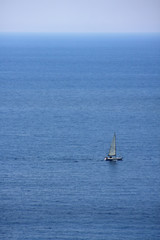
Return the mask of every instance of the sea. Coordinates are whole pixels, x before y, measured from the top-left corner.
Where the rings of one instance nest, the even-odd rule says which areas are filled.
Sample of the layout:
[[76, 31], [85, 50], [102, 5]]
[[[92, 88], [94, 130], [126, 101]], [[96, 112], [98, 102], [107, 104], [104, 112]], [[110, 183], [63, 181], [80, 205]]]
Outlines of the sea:
[[[5, 240], [160, 240], [160, 235], [160, 34], [92, 34], [6, 33], [0, 33], [0, 40], [0, 239]], [[104, 157], [107, 156], [114, 133], [116, 133], [116, 142], [117, 156], [123, 156], [123, 161], [112, 162], [104, 161]]]

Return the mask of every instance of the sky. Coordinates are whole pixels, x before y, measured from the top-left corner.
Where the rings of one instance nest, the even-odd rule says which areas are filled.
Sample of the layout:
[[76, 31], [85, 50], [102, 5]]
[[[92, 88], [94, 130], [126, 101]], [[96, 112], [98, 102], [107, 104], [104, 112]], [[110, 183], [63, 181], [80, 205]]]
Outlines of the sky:
[[160, 0], [0, 0], [0, 32], [74, 32], [78, 33], [81, 32], [102, 32], [106, 33], [111, 32], [160, 32]]

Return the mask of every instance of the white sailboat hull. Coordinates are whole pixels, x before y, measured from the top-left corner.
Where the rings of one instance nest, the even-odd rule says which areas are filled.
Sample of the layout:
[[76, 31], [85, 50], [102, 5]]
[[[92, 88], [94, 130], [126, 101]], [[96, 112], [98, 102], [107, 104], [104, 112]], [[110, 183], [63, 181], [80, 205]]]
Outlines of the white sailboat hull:
[[115, 161], [122, 160], [122, 157], [110, 156], [112, 157], [105, 157], [104, 160], [107, 161]]

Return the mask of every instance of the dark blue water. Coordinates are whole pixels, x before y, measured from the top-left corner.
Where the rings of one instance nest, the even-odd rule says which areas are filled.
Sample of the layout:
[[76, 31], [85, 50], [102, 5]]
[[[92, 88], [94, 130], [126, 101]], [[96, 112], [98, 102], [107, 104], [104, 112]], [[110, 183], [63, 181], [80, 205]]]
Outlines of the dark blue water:
[[[160, 126], [160, 35], [34, 35], [0, 34], [0, 41], [0, 239], [7, 240], [106, 240], [156, 240], [160, 239]], [[107, 162], [103, 160], [108, 151], [114, 131], [117, 135], [117, 147], [118, 155], [123, 155], [124, 161], [115, 163]]]

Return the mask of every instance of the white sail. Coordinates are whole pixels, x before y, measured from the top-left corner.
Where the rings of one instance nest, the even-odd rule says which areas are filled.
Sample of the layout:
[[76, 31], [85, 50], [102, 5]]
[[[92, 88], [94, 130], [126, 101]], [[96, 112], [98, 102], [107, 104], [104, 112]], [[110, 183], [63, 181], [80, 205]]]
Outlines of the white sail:
[[116, 154], [116, 135], [114, 134], [110, 148], [108, 156], [115, 156]]

